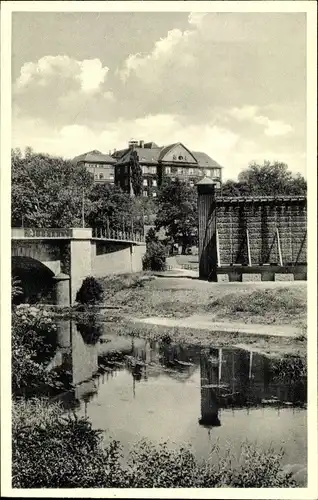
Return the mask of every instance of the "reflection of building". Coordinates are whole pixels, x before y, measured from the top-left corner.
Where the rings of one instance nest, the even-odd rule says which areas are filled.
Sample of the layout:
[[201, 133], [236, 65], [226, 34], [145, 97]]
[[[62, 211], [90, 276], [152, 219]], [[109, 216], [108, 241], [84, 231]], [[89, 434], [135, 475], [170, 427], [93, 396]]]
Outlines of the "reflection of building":
[[212, 353], [210, 350], [210, 356], [206, 353], [202, 353], [200, 359], [201, 381], [201, 417], [199, 421], [200, 425], [209, 426], [219, 426], [221, 425], [218, 414], [219, 412], [219, 403], [216, 391], [219, 383], [219, 352], [216, 357], [214, 348]]
[[194, 152], [189, 150], [182, 143], [177, 143], [162, 147], [157, 146], [154, 142], [144, 143], [144, 141], [129, 141], [128, 148], [115, 152], [112, 156], [117, 159], [116, 168], [116, 184], [121, 186], [123, 190], [130, 192], [131, 176], [130, 168], [132, 151], [137, 153], [138, 161], [143, 173], [143, 196], [156, 196], [158, 187], [166, 176], [174, 181], [178, 178], [192, 186], [206, 175], [216, 182], [217, 187], [221, 187], [222, 177], [222, 167], [205, 153], [201, 152]]
[[114, 166], [117, 161], [109, 155], [100, 153], [102, 152], [96, 150], [77, 156], [72, 160], [79, 166], [85, 167], [94, 177], [94, 183], [107, 183], [114, 184], [115, 174]]
[[[60, 320], [57, 325], [57, 329], [58, 343], [59, 347], [49, 367], [58, 371], [66, 382], [72, 386], [83, 384], [82, 388], [77, 388], [75, 392], [75, 397], [80, 394], [82, 399], [86, 393], [93, 393], [94, 382], [91, 382], [93, 375], [98, 371], [98, 355], [96, 345], [85, 343], [81, 334], [78, 330], [76, 324], [68, 320]], [[85, 386], [82, 382], [87, 382]]]

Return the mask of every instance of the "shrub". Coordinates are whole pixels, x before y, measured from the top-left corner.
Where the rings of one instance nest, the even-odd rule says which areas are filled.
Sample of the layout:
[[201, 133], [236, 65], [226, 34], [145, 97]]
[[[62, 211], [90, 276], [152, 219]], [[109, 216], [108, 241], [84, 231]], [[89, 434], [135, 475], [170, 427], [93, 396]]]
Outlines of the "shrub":
[[166, 268], [166, 258], [165, 247], [159, 242], [149, 242], [147, 246], [146, 252], [143, 258], [143, 270], [162, 271]]
[[15, 303], [20, 301], [24, 293], [22, 287], [21, 280], [20, 279], [16, 277], [12, 277], [11, 280], [11, 300], [12, 304], [16, 304]]
[[97, 303], [101, 301], [103, 296], [103, 289], [99, 281], [94, 278], [90, 276], [84, 279], [82, 284], [76, 295], [76, 301], [82, 304], [88, 304], [92, 305]]
[[57, 345], [57, 335], [56, 326], [46, 311], [40, 311], [39, 309], [25, 305], [16, 307], [12, 314], [12, 335], [11, 339], [12, 355], [12, 387], [13, 395], [23, 394], [30, 395], [36, 390], [45, 387], [55, 385], [55, 378], [54, 374], [47, 371], [46, 368], [49, 362], [55, 354]]
[[145, 241], [147, 245], [152, 242], [157, 243], [159, 242], [158, 236], [157, 235], [155, 229], [151, 227], [148, 231], [145, 238]]
[[[27, 405], [23, 402], [16, 405], [17, 407], [13, 413], [12, 443], [12, 485], [16, 488], [27, 488], [100, 487], [111, 487], [121, 481], [121, 468], [119, 464], [120, 453], [118, 444], [116, 440], [103, 450], [101, 446], [101, 436], [99, 431], [94, 430], [88, 420], [74, 416], [63, 418], [61, 408], [56, 405], [52, 408], [48, 402], [29, 401]], [[25, 414], [32, 418], [24, 418]]]
[[[238, 463], [234, 465], [230, 452], [226, 452], [224, 460], [218, 457], [216, 466], [209, 461], [198, 461], [190, 449], [185, 447], [173, 450], [169, 449], [166, 443], [155, 445], [147, 441], [138, 442], [130, 453], [124, 466], [121, 447], [119, 441], [112, 441], [103, 446], [101, 433], [93, 429], [89, 420], [74, 415], [63, 419], [61, 406], [50, 404], [46, 401], [31, 400], [27, 402], [21, 401], [13, 405], [12, 485], [16, 488], [32, 488], [93, 487], [98, 488], [121, 487], [198, 487], [287, 487], [296, 486], [290, 474], [283, 474], [281, 467], [282, 454], [269, 450], [259, 450], [246, 443], [243, 447]], [[219, 453], [216, 447], [211, 453]]]

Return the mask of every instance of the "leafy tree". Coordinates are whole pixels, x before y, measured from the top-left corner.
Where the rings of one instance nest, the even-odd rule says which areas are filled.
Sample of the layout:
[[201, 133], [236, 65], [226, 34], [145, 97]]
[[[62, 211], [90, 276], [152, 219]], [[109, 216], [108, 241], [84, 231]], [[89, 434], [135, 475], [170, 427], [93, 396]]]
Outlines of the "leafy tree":
[[266, 196], [285, 195], [305, 195], [307, 191], [307, 183], [303, 176], [299, 173], [294, 176], [285, 163], [265, 161], [263, 165], [259, 165], [254, 162], [249, 165], [249, 167], [241, 172], [238, 177], [238, 181], [229, 180], [223, 184], [222, 191], [222, 196], [233, 196], [256, 195]]
[[182, 248], [182, 254], [185, 254], [187, 248], [197, 236], [198, 219], [197, 212], [197, 194], [195, 188], [189, 186], [177, 179], [176, 181], [164, 184], [159, 192], [158, 201], [158, 209], [155, 224], [157, 232], [161, 227], [165, 228], [167, 236], [172, 238], [175, 243], [181, 242]]
[[131, 198], [128, 193], [123, 192], [119, 187], [105, 183], [94, 185], [89, 195], [90, 205], [90, 211], [87, 217], [87, 223], [90, 227], [99, 228], [109, 228], [115, 231], [131, 231], [132, 227], [136, 231], [141, 231], [144, 222], [138, 216], [138, 202]]
[[157, 243], [159, 242], [158, 237], [154, 228], [152, 226], [148, 231], [145, 238], [145, 241], [147, 245], [152, 242]]
[[[45, 154], [36, 154], [28, 147], [23, 156], [20, 150], [12, 150], [12, 227], [18, 227], [22, 225], [29, 227], [72, 227], [81, 225], [83, 193], [88, 193], [93, 183], [93, 179], [90, 173], [83, 167], [76, 166], [70, 161]], [[87, 198], [84, 205], [87, 213], [90, 209]]]
[[142, 171], [138, 160], [138, 156], [137, 152], [133, 150], [131, 153], [130, 158], [130, 166], [131, 178], [133, 194], [136, 196], [140, 196], [142, 192], [142, 184], [143, 180]]

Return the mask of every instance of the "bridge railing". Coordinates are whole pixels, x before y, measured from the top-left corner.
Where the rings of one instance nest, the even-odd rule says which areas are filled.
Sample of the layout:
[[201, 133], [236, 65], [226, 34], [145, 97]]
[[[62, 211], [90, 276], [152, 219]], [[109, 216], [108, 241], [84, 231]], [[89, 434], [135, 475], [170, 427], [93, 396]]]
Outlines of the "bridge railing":
[[143, 233], [139, 232], [123, 231], [117, 231], [109, 229], [103, 228], [93, 228], [93, 238], [100, 239], [109, 239], [123, 241], [130, 241], [143, 243], [145, 241], [145, 237]]
[[69, 239], [73, 238], [78, 239], [88, 239], [92, 238], [99, 239], [107, 239], [123, 241], [130, 241], [138, 243], [143, 243], [145, 240], [144, 234], [140, 232], [124, 231], [115, 231], [110, 229], [98, 228], [20, 228], [12, 228], [11, 233], [11, 239], [33, 239], [31, 238], [39, 239]]
[[73, 228], [11, 228], [11, 236], [13, 239], [18, 238], [16, 239], [25, 238], [72, 238], [73, 234]]

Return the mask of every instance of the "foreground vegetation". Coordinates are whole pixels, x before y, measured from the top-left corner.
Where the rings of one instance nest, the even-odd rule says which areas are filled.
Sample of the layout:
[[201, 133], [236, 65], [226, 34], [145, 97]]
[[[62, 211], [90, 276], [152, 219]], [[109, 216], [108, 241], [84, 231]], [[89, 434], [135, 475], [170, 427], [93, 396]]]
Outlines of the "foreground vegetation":
[[[284, 474], [281, 467], [282, 454], [272, 450], [260, 451], [247, 443], [242, 446], [241, 454], [237, 461], [229, 453], [225, 459], [218, 458], [216, 466], [209, 461], [199, 462], [188, 447], [172, 450], [164, 443], [158, 446], [146, 441], [139, 442], [132, 450], [127, 460], [124, 459], [120, 443], [114, 440], [104, 444], [100, 432], [93, 429], [90, 422], [86, 419], [73, 416], [63, 417], [61, 406], [36, 399], [28, 401], [17, 401], [13, 407], [13, 459], [12, 482], [14, 488], [70, 488], [83, 487], [107, 488], [114, 487], [122, 488], [185, 487], [257, 487], [291, 487], [296, 486], [291, 474]], [[216, 448], [212, 453], [219, 453]]]

